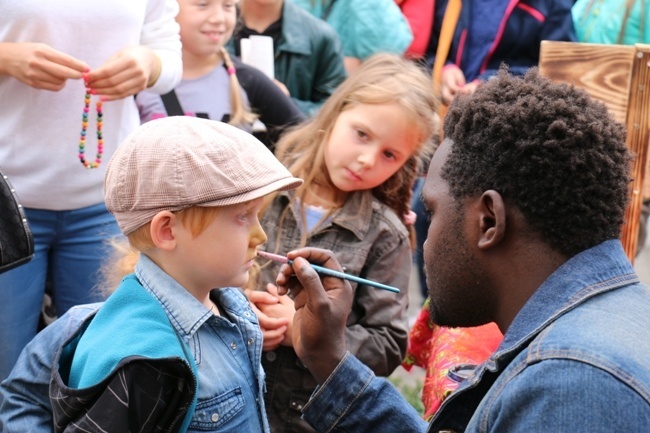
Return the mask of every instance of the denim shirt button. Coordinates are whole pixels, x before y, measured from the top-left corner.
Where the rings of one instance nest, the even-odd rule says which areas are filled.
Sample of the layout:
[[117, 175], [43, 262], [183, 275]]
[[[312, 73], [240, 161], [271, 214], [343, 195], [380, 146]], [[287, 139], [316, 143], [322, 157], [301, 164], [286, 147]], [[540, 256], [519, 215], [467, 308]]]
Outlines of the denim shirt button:
[[248, 318], [249, 316], [250, 318], [250, 314], [247, 310], [244, 314], [244, 316]]
[[266, 359], [271, 362], [275, 361], [277, 357], [276, 353], [274, 351], [270, 351], [266, 353]]
[[234, 350], [238, 347], [237, 346], [235, 342], [232, 342], [230, 345], [231, 349]]
[[254, 342], [254, 338], [249, 338], [247, 341], [247, 343], [249, 346], [253, 344]]
[[215, 413], [214, 412], [211, 416], [211, 421], [213, 422], [217, 422], [219, 419], [219, 414]]

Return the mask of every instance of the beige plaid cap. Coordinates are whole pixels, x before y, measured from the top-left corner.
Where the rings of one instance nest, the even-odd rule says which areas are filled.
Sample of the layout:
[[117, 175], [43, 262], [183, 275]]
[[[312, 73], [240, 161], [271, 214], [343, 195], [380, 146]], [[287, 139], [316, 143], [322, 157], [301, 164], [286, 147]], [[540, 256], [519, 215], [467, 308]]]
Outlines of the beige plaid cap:
[[223, 206], [241, 203], [262, 197], [274, 191], [292, 189], [302, 185], [302, 180], [293, 176], [260, 141], [248, 133], [222, 122], [186, 116], [173, 116], [146, 122], [129, 135], [118, 148], [108, 163], [104, 188], [106, 206], [115, 217], [123, 233], [127, 235], [148, 222], [159, 212], [164, 210], [175, 211], [194, 206]]

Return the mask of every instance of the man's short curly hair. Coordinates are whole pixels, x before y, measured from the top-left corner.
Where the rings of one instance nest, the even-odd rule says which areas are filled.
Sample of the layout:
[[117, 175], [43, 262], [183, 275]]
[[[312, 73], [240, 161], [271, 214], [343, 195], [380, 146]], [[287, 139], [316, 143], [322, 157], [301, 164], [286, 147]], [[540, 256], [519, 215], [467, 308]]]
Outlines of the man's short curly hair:
[[451, 195], [457, 199], [476, 195], [492, 188], [520, 210], [533, 230], [539, 233], [550, 246], [559, 252], [572, 256], [603, 241], [619, 237], [628, 199], [630, 155], [625, 145], [625, 128], [613, 119], [603, 104], [592, 99], [583, 91], [570, 85], [556, 83], [540, 76], [535, 67], [523, 77], [514, 77], [503, 66], [497, 76], [481, 85], [472, 96], [457, 97], [446, 115], [444, 126], [445, 136], [454, 142], [441, 176], [449, 183]]

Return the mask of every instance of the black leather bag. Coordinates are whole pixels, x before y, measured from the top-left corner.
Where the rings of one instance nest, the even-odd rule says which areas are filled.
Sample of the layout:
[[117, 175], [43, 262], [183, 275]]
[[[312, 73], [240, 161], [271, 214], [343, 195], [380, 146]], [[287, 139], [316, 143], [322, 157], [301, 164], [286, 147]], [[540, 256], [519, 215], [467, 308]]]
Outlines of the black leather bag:
[[34, 251], [34, 247], [33, 236], [30, 228], [23, 208], [19, 201], [17, 196], [8, 179], [4, 174], [0, 172], [0, 273], [8, 270], [27, 262], [33, 257]]

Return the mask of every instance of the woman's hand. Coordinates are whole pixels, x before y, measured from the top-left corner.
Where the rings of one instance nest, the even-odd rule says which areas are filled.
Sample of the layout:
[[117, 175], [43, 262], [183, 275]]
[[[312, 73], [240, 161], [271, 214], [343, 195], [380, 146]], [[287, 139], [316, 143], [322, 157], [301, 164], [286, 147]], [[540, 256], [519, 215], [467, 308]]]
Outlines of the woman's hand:
[[153, 85], [160, 75], [161, 64], [159, 58], [150, 48], [143, 46], [133, 46], [121, 50], [112, 56], [101, 66], [87, 73], [85, 77], [88, 85], [94, 93], [102, 96], [104, 101], [118, 100], [135, 94]]
[[0, 43], [0, 75], [12, 76], [25, 84], [34, 88], [52, 91], [60, 91], [65, 85], [68, 79], [81, 79], [84, 73], [90, 67], [82, 61], [42, 43], [33, 43], [29, 42], [15, 43], [6, 43]]

